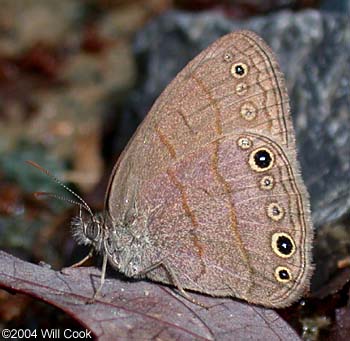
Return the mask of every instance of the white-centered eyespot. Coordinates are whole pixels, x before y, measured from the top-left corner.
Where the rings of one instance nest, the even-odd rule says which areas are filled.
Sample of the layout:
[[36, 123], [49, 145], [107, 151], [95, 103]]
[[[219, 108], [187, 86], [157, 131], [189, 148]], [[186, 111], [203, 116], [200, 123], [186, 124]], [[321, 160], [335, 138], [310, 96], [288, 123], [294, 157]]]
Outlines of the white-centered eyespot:
[[265, 147], [262, 147], [252, 151], [249, 157], [249, 164], [251, 168], [255, 171], [260, 172], [266, 171], [272, 168], [275, 159], [274, 155], [271, 150]]
[[240, 137], [237, 141], [237, 143], [238, 147], [244, 150], [251, 148], [253, 144], [251, 140], [249, 138], [245, 137]]
[[227, 62], [231, 62], [233, 60], [233, 56], [231, 52], [230, 51], [226, 51], [223, 56], [224, 61]]
[[274, 180], [273, 176], [265, 175], [267, 176], [262, 177], [260, 181], [260, 189], [265, 190], [269, 190], [273, 189], [274, 185]]
[[231, 66], [231, 74], [236, 78], [242, 78], [246, 76], [248, 72], [248, 67], [245, 63], [241, 62], [237, 63], [236, 63]]
[[272, 202], [274, 203], [270, 203], [267, 208], [267, 213], [268, 217], [275, 221], [280, 221], [284, 216], [284, 211], [283, 207], [276, 202]]
[[290, 270], [286, 267], [282, 266], [278, 266], [275, 270], [275, 277], [278, 282], [283, 283], [287, 283], [291, 281], [292, 279], [292, 275]]
[[278, 256], [282, 258], [288, 258], [292, 256], [295, 253], [296, 249], [295, 243], [291, 236], [288, 234], [284, 232], [277, 232], [272, 235], [271, 242], [271, 246], [274, 253]]

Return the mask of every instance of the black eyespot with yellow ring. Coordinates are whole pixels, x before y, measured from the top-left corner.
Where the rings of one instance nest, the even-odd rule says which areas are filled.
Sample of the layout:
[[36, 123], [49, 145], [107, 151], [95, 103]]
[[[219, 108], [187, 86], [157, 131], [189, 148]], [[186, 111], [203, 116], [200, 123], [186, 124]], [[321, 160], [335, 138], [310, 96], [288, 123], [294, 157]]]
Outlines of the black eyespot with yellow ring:
[[281, 283], [287, 283], [291, 281], [292, 279], [292, 275], [290, 270], [286, 267], [282, 266], [278, 266], [275, 270], [275, 274], [274, 274], [277, 281]]
[[236, 78], [242, 78], [246, 76], [248, 72], [248, 67], [245, 63], [241, 62], [237, 63], [236, 63], [231, 66], [231, 74]]
[[271, 241], [271, 245], [272, 249], [276, 255], [282, 258], [288, 258], [292, 256], [295, 252], [296, 249], [295, 244], [292, 238], [289, 234], [282, 232], [277, 232], [272, 235]]
[[249, 164], [252, 169], [257, 172], [263, 172], [268, 170], [272, 168], [274, 164], [275, 158], [275, 157], [272, 151], [266, 147], [262, 147], [257, 149], [252, 152], [251, 153], [249, 157]]

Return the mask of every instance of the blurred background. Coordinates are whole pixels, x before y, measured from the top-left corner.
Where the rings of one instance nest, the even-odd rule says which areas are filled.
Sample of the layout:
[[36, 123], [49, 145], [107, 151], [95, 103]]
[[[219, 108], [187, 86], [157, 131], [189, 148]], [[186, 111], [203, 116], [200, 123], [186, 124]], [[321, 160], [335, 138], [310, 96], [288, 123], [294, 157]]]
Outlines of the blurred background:
[[[350, 272], [343, 274], [350, 267], [350, 190], [350, 0], [273, 0], [267, 1], [245, 0], [147, 0], [0, 0], [0, 248], [25, 260], [36, 263], [43, 261], [58, 270], [77, 261], [89, 251], [75, 246], [70, 233], [70, 220], [78, 211], [68, 203], [50, 199], [38, 200], [31, 194], [36, 191], [47, 191], [68, 197], [66, 192], [49, 178], [26, 164], [24, 160], [33, 160], [47, 169], [82, 196], [95, 211], [102, 210], [104, 195], [111, 169], [133, 132], [162, 90], [190, 59], [220, 36], [236, 29], [249, 28], [262, 35], [275, 52], [285, 74], [291, 102], [303, 175], [310, 193], [317, 236], [314, 250], [317, 269], [313, 282], [314, 306], [327, 307], [315, 318], [315, 310], [296, 317], [294, 322], [306, 338], [313, 339], [330, 334], [336, 317], [336, 308], [347, 302], [343, 287], [350, 277]], [[13, 295], [0, 289], [0, 327], [58, 328], [75, 325], [74, 321], [56, 309], [23, 295]], [[335, 290], [339, 295], [326, 305], [322, 299]], [[342, 277], [336, 288], [332, 279]]]

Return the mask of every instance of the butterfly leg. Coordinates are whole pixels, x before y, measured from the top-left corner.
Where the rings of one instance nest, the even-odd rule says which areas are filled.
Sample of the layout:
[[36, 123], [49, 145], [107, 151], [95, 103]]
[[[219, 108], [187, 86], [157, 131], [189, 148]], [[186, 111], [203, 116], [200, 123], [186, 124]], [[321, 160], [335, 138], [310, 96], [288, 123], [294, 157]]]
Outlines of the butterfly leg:
[[[106, 271], [107, 265], [107, 255], [104, 255], [103, 258], [102, 270], [101, 271], [100, 283], [92, 298], [85, 303], [89, 304], [93, 304], [96, 299], [99, 295], [104, 284], [105, 280]], [[93, 257], [92, 256], [95, 249], [91, 248], [89, 254], [80, 261], [68, 267], [68, 269], [73, 268], [79, 267], [89, 259]], [[66, 268], [61, 270], [63, 273]]]
[[93, 257], [94, 250], [95, 249], [91, 248], [87, 256], [86, 256], [82, 259], [79, 261], [75, 263], [68, 267], [71, 268], [75, 268], [80, 266], [85, 263], [85, 262]]
[[139, 273], [136, 275], [142, 277], [146, 275], [149, 272], [159, 267], [163, 267], [169, 276], [170, 279], [173, 285], [180, 291], [181, 295], [189, 301], [195, 304], [205, 308], [208, 309], [208, 306], [197, 300], [187, 293], [180, 283], [176, 274], [173, 270], [167, 263], [162, 260], [158, 262], [143, 270]]
[[103, 262], [102, 267], [100, 280], [100, 284], [96, 291], [91, 299], [87, 301], [87, 304], [91, 304], [95, 302], [96, 298], [99, 296], [105, 281], [106, 270], [107, 266], [107, 256], [105, 253], [103, 256]]

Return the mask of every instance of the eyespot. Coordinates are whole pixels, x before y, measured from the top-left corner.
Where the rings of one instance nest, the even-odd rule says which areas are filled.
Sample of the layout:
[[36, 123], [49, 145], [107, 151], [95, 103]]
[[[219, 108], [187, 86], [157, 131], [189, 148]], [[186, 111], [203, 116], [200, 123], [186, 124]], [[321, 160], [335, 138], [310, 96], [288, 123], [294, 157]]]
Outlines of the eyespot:
[[249, 163], [251, 167], [254, 171], [261, 172], [271, 169], [274, 163], [274, 155], [268, 148], [264, 147], [263, 147], [253, 151], [250, 155], [249, 159]]
[[281, 232], [280, 232], [272, 234], [271, 246], [273, 250], [276, 255], [282, 258], [288, 258], [292, 256], [295, 252], [296, 249], [295, 244], [292, 238], [289, 234]]
[[236, 78], [242, 78], [246, 76], [248, 72], [248, 67], [245, 63], [239, 62], [240, 63], [236, 63], [231, 66], [231, 74]]
[[231, 62], [233, 58], [233, 56], [231, 52], [228, 51], [224, 53], [223, 58], [225, 62]]
[[238, 83], [236, 86], [235, 90], [237, 95], [242, 96], [240, 95], [244, 95], [247, 92], [248, 88], [247, 84], [245, 83]]
[[274, 202], [272, 203], [270, 203], [267, 208], [267, 213], [268, 217], [275, 221], [277, 221], [281, 220], [284, 216], [284, 209], [278, 203]]
[[275, 270], [275, 278], [276, 278], [278, 282], [285, 283], [287, 283], [291, 281], [292, 279], [291, 271], [286, 267], [282, 266], [278, 266]]
[[260, 181], [260, 189], [265, 190], [271, 190], [274, 186], [274, 178], [271, 176], [267, 175], [267, 176], [262, 177]]
[[256, 107], [250, 102], [246, 102], [248, 103], [245, 103], [241, 106], [240, 111], [241, 116], [246, 120], [249, 121], [253, 120], [256, 116], [257, 112]]
[[252, 141], [249, 138], [245, 137], [240, 137], [237, 141], [237, 143], [238, 147], [244, 150], [251, 148], [253, 144], [252, 145]]

